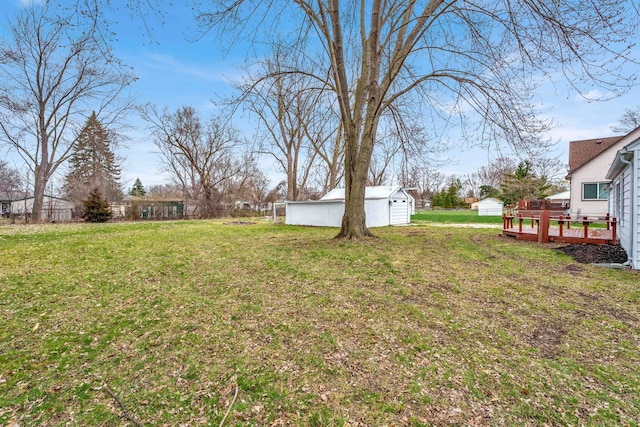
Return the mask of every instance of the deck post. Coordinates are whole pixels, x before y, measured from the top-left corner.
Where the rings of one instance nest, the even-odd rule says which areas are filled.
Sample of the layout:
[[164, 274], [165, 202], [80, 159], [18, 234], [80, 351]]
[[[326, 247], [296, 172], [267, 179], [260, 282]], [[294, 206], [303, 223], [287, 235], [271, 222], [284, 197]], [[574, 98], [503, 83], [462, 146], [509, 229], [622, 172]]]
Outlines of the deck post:
[[614, 218], [612, 218], [612, 241], [615, 242], [617, 241], [617, 220], [614, 216]]
[[519, 222], [519, 233], [522, 233], [523, 225], [523, 220], [524, 220], [521, 213], [518, 214]]
[[609, 230], [610, 230], [610, 215], [608, 212], [605, 216], [606, 225], [606, 229]]
[[563, 237], [563, 229], [564, 219], [563, 215], [560, 215], [558, 220], [559, 232], [559, 237]]
[[584, 237], [586, 240], [588, 237], [588, 232], [589, 222], [587, 217], [585, 215], [583, 218]]
[[540, 214], [538, 226], [538, 243], [549, 243], [549, 226], [550, 222], [549, 220], [550, 216], [550, 212], [547, 210], [541, 210]]

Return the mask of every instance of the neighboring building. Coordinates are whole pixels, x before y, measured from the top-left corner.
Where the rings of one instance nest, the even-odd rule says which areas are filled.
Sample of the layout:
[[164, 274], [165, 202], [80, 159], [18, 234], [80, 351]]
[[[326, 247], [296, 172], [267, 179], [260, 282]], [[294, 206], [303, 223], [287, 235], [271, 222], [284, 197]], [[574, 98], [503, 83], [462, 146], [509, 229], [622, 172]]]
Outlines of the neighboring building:
[[126, 196], [122, 202], [116, 205], [112, 205], [112, 210], [114, 213], [114, 217], [125, 217], [131, 219], [165, 219], [182, 218], [185, 214], [184, 202], [180, 198], [172, 197]]
[[10, 211], [12, 198], [7, 195], [0, 194], [0, 216], [5, 218], [9, 216], [10, 215]]
[[568, 207], [570, 203], [570, 191], [566, 191], [558, 193], [551, 195], [545, 198], [547, 200], [551, 200], [556, 202], [565, 203], [566, 203]]
[[617, 219], [617, 234], [621, 245], [627, 253], [630, 265], [635, 269], [640, 269], [640, 127], [623, 137], [623, 148], [616, 153], [614, 160], [605, 177], [612, 180], [609, 201], [609, 210], [612, 216]]
[[625, 145], [622, 135], [613, 137], [574, 141], [569, 142], [569, 171], [567, 178], [570, 182], [570, 199], [571, 212], [572, 216], [604, 217], [608, 211], [608, 181], [605, 176], [613, 161], [617, 152]]
[[493, 198], [487, 198], [477, 202], [478, 216], [503, 216], [503, 203], [501, 200]]
[[4, 193], [0, 194], [0, 217], [8, 218], [11, 213], [11, 204], [13, 200], [27, 198], [27, 194], [20, 192], [13, 192], [11, 193]]
[[474, 197], [468, 197], [463, 199], [464, 203], [467, 207], [468, 207], [473, 210], [475, 205], [476, 209], [477, 209], [477, 204], [479, 201], [479, 199]]
[[[55, 222], [69, 222], [73, 220], [73, 215], [74, 203], [70, 201], [50, 196], [44, 195], [41, 219], [44, 221]], [[23, 217], [28, 220], [31, 218], [34, 201], [34, 197], [28, 197], [14, 200], [10, 203], [10, 213], [12, 216]]]
[[[365, 188], [365, 205], [366, 225], [371, 228], [392, 225], [410, 224], [410, 217], [414, 212], [414, 199], [401, 186], [374, 186]], [[286, 216], [285, 223], [291, 225], [304, 225], [317, 226], [340, 227], [345, 208], [345, 189], [334, 189], [318, 201], [286, 201]]]

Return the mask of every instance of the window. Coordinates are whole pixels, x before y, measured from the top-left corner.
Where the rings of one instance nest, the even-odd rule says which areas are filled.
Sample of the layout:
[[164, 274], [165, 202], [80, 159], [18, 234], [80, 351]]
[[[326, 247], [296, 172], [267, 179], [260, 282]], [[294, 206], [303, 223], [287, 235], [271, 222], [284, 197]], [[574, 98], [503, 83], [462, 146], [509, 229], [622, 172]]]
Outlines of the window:
[[582, 198], [584, 200], [608, 200], [608, 190], [609, 184], [605, 182], [599, 182], [597, 183], [583, 183]]

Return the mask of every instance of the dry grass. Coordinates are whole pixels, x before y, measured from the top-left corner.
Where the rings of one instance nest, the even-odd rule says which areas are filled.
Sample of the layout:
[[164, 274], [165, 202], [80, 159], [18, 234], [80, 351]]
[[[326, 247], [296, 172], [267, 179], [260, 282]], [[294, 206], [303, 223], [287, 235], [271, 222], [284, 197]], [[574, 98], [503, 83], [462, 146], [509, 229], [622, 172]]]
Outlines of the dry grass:
[[498, 238], [496, 230], [458, 229], [426, 226], [376, 229], [381, 238], [367, 243], [347, 243], [331, 240], [336, 230], [206, 221], [0, 228], [0, 284], [0, 425], [219, 425], [229, 408], [224, 425], [636, 425], [640, 417], [640, 276], [635, 272], [606, 270], [574, 263], [569, 257], [546, 247]]

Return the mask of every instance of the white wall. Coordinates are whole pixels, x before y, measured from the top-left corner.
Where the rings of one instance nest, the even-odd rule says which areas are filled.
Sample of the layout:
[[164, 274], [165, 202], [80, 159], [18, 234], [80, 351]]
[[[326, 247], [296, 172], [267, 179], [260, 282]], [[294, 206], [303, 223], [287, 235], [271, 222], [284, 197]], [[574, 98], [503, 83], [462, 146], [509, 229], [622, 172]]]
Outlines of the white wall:
[[503, 216], [503, 203], [499, 201], [490, 199], [485, 199], [478, 202], [478, 216]]
[[[319, 226], [340, 227], [344, 213], [345, 201], [340, 199], [299, 202], [287, 202], [285, 223], [291, 225], [304, 225]], [[413, 198], [402, 190], [398, 190], [390, 197], [365, 198], [365, 206], [366, 224], [369, 228], [410, 223], [410, 217], [413, 212]]]
[[618, 219], [617, 233], [621, 246], [625, 249], [634, 269], [640, 269], [640, 143], [636, 147], [631, 165], [624, 168], [620, 174], [613, 179], [610, 195], [609, 207], [611, 214]]
[[[70, 221], [72, 220], [72, 211], [74, 206], [72, 202], [65, 200], [45, 196], [43, 200], [42, 219], [61, 222]], [[27, 213], [31, 213], [33, 209], [34, 199], [33, 197], [25, 199], [11, 202], [11, 213], [15, 215], [23, 215]]]
[[[286, 213], [285, 224], [292, 225], [304, 225], [317, 226], [340, 227], [344, 213], [345, 201], [310, 201], [308, 202], [288, 202], [286, 205]], [[369, 199], [365, 201], [365, 211], [367, 228], [380, 227], [390, 225], [390, 208], [388, 199]]]
[[310, 202], [290, 202], [286, 204], [286, 213], [285, 224], [292, 225], [308, 225], [319, 226], [340, 227], [345, 207], [344, 202], [336, 201], [314, 201]]

